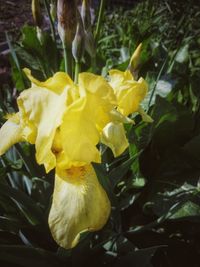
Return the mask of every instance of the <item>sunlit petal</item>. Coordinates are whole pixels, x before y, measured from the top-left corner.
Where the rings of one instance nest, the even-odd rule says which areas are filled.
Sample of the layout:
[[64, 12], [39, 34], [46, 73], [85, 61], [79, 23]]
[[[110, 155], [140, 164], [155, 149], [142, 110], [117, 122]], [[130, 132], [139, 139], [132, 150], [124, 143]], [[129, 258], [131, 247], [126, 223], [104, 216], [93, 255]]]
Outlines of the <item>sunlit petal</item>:
[[49, 220], [49, 224], [52, 235], [57, 243], [62, 247], [67, 249], [75, 246], [79, 240], [81, 233], [85, 231], [95, 231], [101, 229], [107, 221], [110, 211], [110, 203], [104, 190], [99, 183], [93, 168], [90, 164], [84, 167], [74, 168], [58, 172], [58, 169], [56, 175], [52, 206], [50, 211]]
[[115, 157], [116, 157], [123, 153], [128, 146], [128, 141], [126, 137], [124, 128], [122, 123], [116, 123], [110, 122], [112, 123], [107, 124], [103, 131], [101, 139], [101, 142], [111, 148], [112, 151]]
[[69, 76], [66, 73], [62, 72], [58, 72], [53, 75], [55, 76], [50, 77], [50, 78], [43, 82], [40, 81], [36, 79], [31, 75], [31, 71], [27, 68], [24, 68], [23, 71], [24, 71], [26, 75], [33, 84], [39, 87], [43, 87], [47, 89], [59, 94], [63, 92], [64, 88], [67, 86], [73, 86], [73, 82]]
[[11, 146], [19, 142], [23, 141], [22, 134], [22, 128], [20, 124], [19, 112], [15, 114], [9, 115], [9, 117], [8, 119], [1, 128], [0, 131], [0, 155], [4, 154]]
[[91, 109], [93, 108], [92, 104], [93, 98], [89, 97], [84, 97], [75, 102], [67, 109], [63, 118], [63, 122], [60, 128], [61, 140], [64, 152], [63, 157], [66, 161], [64, 168], [69, 168], [72, 166], [77, 166], [79, 161], [81, 167], [83, 163], [88, 164], [92, 162], [100, 162], [100, 153], [96, 147], [99, 141], [100, 136], [95, 123], [96, 121], [96, 117], [95, 110]]
[[109, 72], [110, 76], [110, 83], [113, 88], [114, 91], [117, 98], [117, 107], [118, 111], [122, 113], [124, 116], [128, 116], [128, 115], [137, 111], [139, 107], [140, 103], [144, 98], [147, 92], [148, 88], [147, 84], [143, 78], [141, 78], [137, 81], [134, 80], [132, 74], [128, 70], [124, 72], [123, 72], [116, 70], [112, 70]]
[[[62, 117], [66, 108], [67, 90], [64, 90], [62, 94], [59, 95], [47, 89], [38, 87], [35, 87], [30, 89], [23, 91], [18, 99], [18, 105], [20, 110], [22, 114], [22, 118], [25, 122], [25, 126], [32, 126], [28, 128], [34, 129], [35, 141], [33, 140], [35, 144], [36, 148], [36, 159], [39, 164], [44, 164], [47, 172], [54, 168], [56, 164], [56, 159], [51, 149], [56, 130], [60, 125], [62, 121]], [[29, 136], [25, 138], [29, 141]]]

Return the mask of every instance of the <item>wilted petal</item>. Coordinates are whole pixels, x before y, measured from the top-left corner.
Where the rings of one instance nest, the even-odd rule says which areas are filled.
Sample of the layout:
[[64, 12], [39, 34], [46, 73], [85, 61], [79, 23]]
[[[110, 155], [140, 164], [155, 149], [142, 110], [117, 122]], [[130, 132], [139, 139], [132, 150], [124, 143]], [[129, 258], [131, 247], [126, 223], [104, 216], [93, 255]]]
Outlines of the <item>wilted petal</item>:
[[8, 120], [4, 123], [0, 130], [0, 155], [4, 154], [11, 146], [19, 142], [23, 141], [22, 134], [22, 127], [20, 124], [19, 112], [15, 114], [9, 115], [9, 116]]
[[101, 142], [111, 148], [112, 151], [115, 157], [116, 157], [123, 153], [128, 146], [128, 141], [126, 137], [124, 128], [122, 123], [115, 123], [111, 122], [104, 128], [102, 133]]
[[55, 185], [53, 197], [53, 201], [49, 217], [49, 224], [52, 235], [56, 242], [62, 247], [67, 249], [75, 246], [79, 240], [81, 233], [85, 231], [95, 231], [101, 229], [105, 224], [110, 213], [110, 202], [103, 188], [99, 183], [93, 168], [90, 164], [85, 166], [77, 168], [72, 168], [68, 170], [59, 171], [57, 170], [55, 181]]
[[[56, 130], [60, 126], [64, 112], [66, 108], [67, 90], [64, 90], [62, 94], [59, 95], [47, 89], [38, 87], [36, 87], [23, 91], [18, 99], [18, 105], [20, 110], [22, 114], [22, 118], [26, 127], [29, 125], [34, 129], [35, 141], [33, 140], [35, 144], [36, 150], [36, 159], [39, 164], [44, 164], [47, 172], [54, 168], [56, 164], [56, 159], [51, 149]], [[25, 138], [28, 140], [30, 138]]]

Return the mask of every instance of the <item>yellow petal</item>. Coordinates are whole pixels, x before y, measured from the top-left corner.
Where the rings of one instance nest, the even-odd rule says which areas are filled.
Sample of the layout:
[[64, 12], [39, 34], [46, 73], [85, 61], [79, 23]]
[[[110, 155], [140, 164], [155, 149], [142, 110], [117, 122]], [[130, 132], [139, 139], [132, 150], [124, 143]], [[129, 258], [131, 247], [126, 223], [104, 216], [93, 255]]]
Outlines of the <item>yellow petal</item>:
[[135, 124], [134, 120], [129, 118], [129, 117], [124, 116], [123, 114], [119, 112], [115, 109], [113, 109], [110, 113], [110, 118], [112, 122], [119, 122], [128, 124], [127, 123]]
[[87, 97], [89, 101], [88, 100], [88, 105], [90, 105], [90, 114], [87, 115], [91, 116], [91, 115], [96, 118], [94, 120], [97, 127], [100, 132], [110, 120], [109, 113], [116, 105], [117, 104], [116, 99], [116, 97], [112, 88], [104, 78], [98, 75], [95, 75], [91, 73], [82, 73], [80, 74], [79, 75], [79, 84], [80, 96], [83, 97]]
[[[100, 153], [96, 147], [99, 142], [100, 136], [95, 123], [96, 122], [95, 105], [94, 107], [93, 97], [87, 97], [81, 98], [75, 102], [67, 109], [63, 118], [63, 122], [60, 129], [61, 140], [64, 152], [62, 154], [60, 158], [58, 156], [58, 164], [61, 164], [59, 168], [69, 168], [72, 166], [81, 166], [84, 164], [88, 164], [92, 162], [100, 162]], [[63, 164], [64, 160], [66, 162]]]
[[116, 86], [117, 87], [121, 84], [126, 81], [129, 81], [134, 80], [134, 79], [130, 71], [129, 70], [125, 71], [125, 72], [114, 69], [109, 71], [110, 84], [113, 89], [116, 90]]
[[73, 168], [59, 172], [58, 169], [55, 179], [55, 186], [53, 196], [53, 201], [49, 216], [49, 226], [53, 237], [60, 246], [66, 249], [74, 247], [79, 240], [81, 233], [87, 231], [95, 231], [101, 229], [106, 223], [110, 213], [110, 202], [103, 188], [99, 183], [94, 170], [91, 165], [84, 166], [86, 167]]
[[122, 113], [125, 117], [132, 113], [137, 111], [141, 102], [144, 98], [147, 92], [148, 88], [147, 84], [143, 78], [141, 78], [137, 81], [134, 81], [130, 71], [125, 71], [124, 73], [116, 70], [112, 70], [109, 72], [110, 76], [110, 83], [114, 90], [115, 94], [117, 98], [117, 107], [118, 111]]
[[[54, 168], [56, 164], [56, 160], [55, 156], [51, 150], [56, 130], [60, 125], [62, 121], [62, 117], [66, 108], [67, 90], [64, 90], [60, 96], [52, 91], [46, 89], [46, 88], [35, 87], [30, 89], [23, 91], [18, 99], [18, 105], [20, 110], [22, 114], [22, 119], [25, 125], [30, 131], [24, 132], [24, 136], [28, 132], [29, 134], [34, 135], [35, 140], [31, 140], [35, 143], [36, 151], [36, 159], [39, 164], [44, 164], [47, 172]], [[30, 136], [25, 136], [25, 137], [29, 142]], [[30, 129], [34, 129], [32, 133]]]
[[91, 73], [83, 73], [79, 74], [79, 80], [80, 92], [80, 96], [84, 96], [89, 93], [90, 93], [96, 96], [100, 99], [102, 100], [106, 100], [107, 105], [112, 105], [116, 104], [116, 98], [115, 96], [112, 88], [104, 78], [98, 75], [95, 75]]
[[54, 76], [43, 82], [41, 82], [36, 79], [31, 75], [31, 71], [27, 68], [24, 68], [23, 71], [24, 71], [26, 75], [33, 84], [39, 87], [43, 87], [47, 88], [47, 89], [59, 94], [63, 92], [64, 88], [67, 86], [73, 86], [73, 82], [69, 76], [66, 73], [62, 72], [58, 72], [54, 74]]
[[124, 128], [122, 123], [116, 123], [110, 122], [103, 130], [102, 136], [101, 138], [101, 142], [111, 148], [112, 151], [115, 157], [116, 157], [123, 153], [128, 146], [128, 141], [126, 137]]
[[0, 155], [4, 154], [10, 147], [19, 142], [23, 141], [22, 134], [22, 128], [20, 124], [19, 112], [15, 114], [9, 115], [9, 116], [8, 120], [4, 123], [0, 130], [0, 141], [1, 139], [0, 146]]

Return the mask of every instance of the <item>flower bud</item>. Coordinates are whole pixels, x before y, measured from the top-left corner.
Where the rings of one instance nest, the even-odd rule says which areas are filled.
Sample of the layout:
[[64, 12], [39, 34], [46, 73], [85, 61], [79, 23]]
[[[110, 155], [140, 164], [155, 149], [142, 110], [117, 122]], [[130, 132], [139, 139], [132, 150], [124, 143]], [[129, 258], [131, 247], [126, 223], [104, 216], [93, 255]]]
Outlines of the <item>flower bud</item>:
[[129, 67], [129, 68], [131, 72], [134, 76], [136, 79], [135, 75], [136, 77], [138, 73], [138, 69], [140, 58], [142, 47], [142, 43], [140, 43], [137, 47], [132, 56], [130, 60]]
[[85, 31], [85, 48], [88, 53], [92, 59], [93, 58], [94, 58], [96, 54], [96, 50], [95, 41], [94, 37], [91, 31]]
[[43, 19], [42, 18], [41, 9], [39, 0], [32, 0], [32, 13], [34, 21], [36, 25], [36, 26], [41, 27]]
[[72, 53], [74, 58], [76, 62], [80, 62], [81, 59], [83, 55], [84, 49], [84, 32], [83, 23], [80, 15], [78, 11], [77, 13], [78, 21], [77, 25], [76, 34], [72, 44]]
[[90, 5], [90, 1], [88, 0], [83, 0], [81, 10], [81, 18], [82, 16], [83, 23], [85, 30], [87, 30], [91, 28], [91, 20]]
[[51, 0], [50, 7], [50, 14], [53, 21], [54, 23], [56, 19], [56, 0]]
[[62, 41], [65, 46], [70, 47], [75, 36], [77, 23], [77, 13], [76, 0], [58, 0], [57, 7], [58, 27], [58, 32]]

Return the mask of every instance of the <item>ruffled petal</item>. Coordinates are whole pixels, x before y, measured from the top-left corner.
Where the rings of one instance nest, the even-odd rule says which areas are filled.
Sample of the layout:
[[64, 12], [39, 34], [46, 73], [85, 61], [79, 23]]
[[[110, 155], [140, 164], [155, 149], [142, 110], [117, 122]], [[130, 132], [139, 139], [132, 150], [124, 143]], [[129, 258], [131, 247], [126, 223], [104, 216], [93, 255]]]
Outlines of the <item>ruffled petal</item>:
[[36, 148], [36, 159], [39, 164], [44, 164], [47, 172], [54, 168], [56, 164], [56, 159], [54, 154], [51, 149], [56, 130], [60, 125], [62, 121], [62, 117], [66, 108], [67, 90], [64, 90], [62, 94], [59, 95], [47, 89], [38, 87], [36, 87], [23, 91], [18, 99], [18, 104], [20, 111], [22, 114], [22, 120], [25, 126], [23, 134], [25, 139], [34, 143]]
[[0, 155], [4, 154], [10, 147], [19, 142], [23, 141], [22, 134], [22, 127], [20, 124], [19, 112], [15, 114], [9, 115], [9, 116], [8, 120], [4, 123], [0, 130], [0, 141], [1, 139], [0, 146]]
[[95, 108], [95, 103], [93, 97], [87, 97], [81, 98], [75, 102], [67, 109], [63, 118], [63, 122], [60, 128], [61, 144], [62, 142], [63, 152], [58, 156], [57, 161], [60, 168], [68, 169], [72, 166], [80, 166], [94, 162], [101, 162], [100, 153], [96, 147], [99, 142], [100, 136], [96, 126], [96, 116], [94, 108]]
[[57, 171], [55, 179], [55, 184], [53, 197], [53, 201], [49, 216], [49, 226], [54, 240], [62, 247], [66, 249], [72, 248], [78, 243], [81, 233], [87, 231], [96, 231], [102, 228], [107, 221], [110, 213], [110, 203], [106, 193], [98, 181], [94, 170], [91, 164], [83, 167], [69, 169], [69, 170]]
[[127, 70], [124, 72], [119, 70], [113, 69], [114, 70], [110, 70], [109, 73], [110, 83], [111, 87], [115, 89], [117, 87], [124, 82], [130, 80], [128, 81], [134, 80], [134, 79], [130, 71], [128, 70]]
[[23, 70], [30, 81], [35, 85], [39, 87], [43, 87], [54, 92], [58, 94], [62, 93], [65, 88], [69, 86], [73, 86], [74, 84], [70, 77], [66, 73], [62, 72], [59, 72], [55, 73], [53, 77], [51, 77], [45, 81], [43, 82], [41, 82], [36, 79], [31, 75], [31, 71], [27, 68], [24, 68]]
[[104, 78], [98, 75], [97, 75], [90, 73], [85, 73], [87, 72], [79, 74], [79, 80], [80, 92], [80, 96], [84, 96], [90, 93], [98, 97], [100, 101], [105, 100], [107, 104], [109, 106], [108, 108], [110, 109], [110, 105], [115, 105], [116, 103], [116, 98], [112, 88]]
[[102, 133], [101, 142], [109, 147], [112, 151], [115, 157], [116, 157], [123, 153], [128, 146], [128, 141], [126, 137], [125, 131], [122, 123], [116, 123], [110, 122], [112, 123], [107, 124]]
[[141, 78], [137, 81], [134, 80], [132, 74], [128, 70], [124, 72], [123, 72], [116, 70], [112, 70], [109, 72], [110, 78], [110, 84], [112, 87], [115, 93], [117, 100], [117, 110], [123, 114], [124, 116], [128, 116], [128, 115], [137, 111], [141, 102], [144, 98], [147, 92], [148, 88], [147, 84], [143, 78]]

